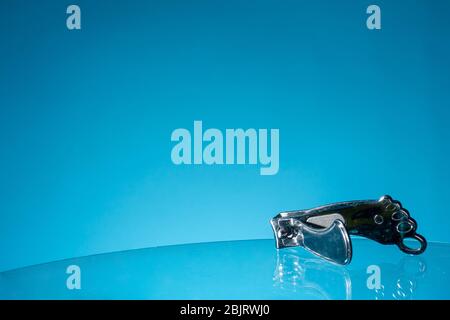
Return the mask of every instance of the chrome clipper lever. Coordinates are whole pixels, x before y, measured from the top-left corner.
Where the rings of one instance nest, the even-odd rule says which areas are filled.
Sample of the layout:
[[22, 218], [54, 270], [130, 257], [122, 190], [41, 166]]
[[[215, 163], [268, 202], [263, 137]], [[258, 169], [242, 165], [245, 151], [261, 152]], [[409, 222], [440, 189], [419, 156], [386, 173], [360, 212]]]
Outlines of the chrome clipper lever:
[[[425, 251], [427, 243], [424, 237], [416, 233], [417, 225], [416, 221], [410, 217], [409, 212], [402, 207], [401, 203], [388, 196], [384, 196], [377, 200], [352, 201], [336, 203], [307, 210], [281, 212], [270, 221], [275, 235], [277, 249], [295, 246], [301, 246], [321, 257], [339, 264], [348, 264], [352, 257], [352, 249], [350, 235], [359, 235], [376, 241], [383, 244], [395, 244], [403, 251], [410, 254], [419, 254]], [[409, 248], [403, 241], [408, 238], [416, 239], [420, 244], [420, 248]]]

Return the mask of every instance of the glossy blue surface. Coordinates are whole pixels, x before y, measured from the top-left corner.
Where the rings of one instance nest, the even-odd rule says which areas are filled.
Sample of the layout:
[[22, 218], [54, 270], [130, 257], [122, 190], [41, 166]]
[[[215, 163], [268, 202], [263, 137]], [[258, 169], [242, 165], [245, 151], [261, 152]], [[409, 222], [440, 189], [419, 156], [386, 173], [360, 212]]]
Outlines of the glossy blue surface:
[[[273, 240], [236, 241], [160, 247], [90, 256], [56, 262], [0, 273], [0, 298], [5, 299], [450, 299], [450, 245], [430, 243], [426, 252], [420, 256], [409, 256], [402, 253], [394, 246], [383, 246], [365, 239], [353, 239], [354, 256], [351, 265], [339, 266], [320, 259], [300, 248], [276, 251]], [[66, 268], [70, 265], [78, 265], [81, 271], [81, 290], [68, 290], [66, 286]], [[380, 285], [379, 289], [367, 286], [371, 268], [379, 267]]]

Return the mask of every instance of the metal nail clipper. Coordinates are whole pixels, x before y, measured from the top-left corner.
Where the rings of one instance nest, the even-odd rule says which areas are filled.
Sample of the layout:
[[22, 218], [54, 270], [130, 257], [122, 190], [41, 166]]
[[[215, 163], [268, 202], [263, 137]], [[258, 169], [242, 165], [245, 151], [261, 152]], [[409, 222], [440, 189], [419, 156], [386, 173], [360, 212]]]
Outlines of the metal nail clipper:
[[[416, 233], [417, 223], [403, 207], [399, 201], [393, 200], [390, 196], [386, 195], [377, 200], [350, 201], [331, 204], [307, 210], [289, 211], [280, 213], [271, 220], [276, 242], [276, 247], [280, 249], [288, 247], [300, 246], [325, 259], [340, 264], [348, 264], [352, 257], [352, 248], [350, 235], [356, 235], [365, 237], [383, 244], [395, 244], [404, 252], [410, 254], [419, 254], [425, 251], [427, 243], [424, 237]], [[417, 248], [408, 247], [403, 241], [409, 238], [413, 238], [421, 245]]]

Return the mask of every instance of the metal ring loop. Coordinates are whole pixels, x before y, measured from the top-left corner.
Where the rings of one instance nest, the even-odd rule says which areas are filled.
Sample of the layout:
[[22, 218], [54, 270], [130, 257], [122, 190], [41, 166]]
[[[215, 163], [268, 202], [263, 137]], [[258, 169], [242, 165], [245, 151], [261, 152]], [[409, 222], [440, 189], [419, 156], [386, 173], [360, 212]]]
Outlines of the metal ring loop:
[[[409, 237], [402, 238], [401, 242], [397, 244], [400, 249], [401, 250], [406, 253], [415, 255], [423, 253], [426, 250], [427, 246], [427, 242], [425, 238], [419, 234], [414, 234], [413, 236]], [[409, 238], [411, 238], [416, 240], [420, 243], [420, 247], [416, 249], [411, 248], [405, 245], [403, 241]]]
[[396, 211], [392, 213], [391, 219], [394, 221], [401, 221], [401, 220], [409, 218], [409, 215], [405, 210], [401, 209], [403, 210]]
[[[408, 220], [407, 221], [403, 221], [398, 224], [397, 223], [396, 230], [401, 234], [406, 234], [413, 230], [414, 229], [414, 225]], [[404, 226], [407, 226], [407, 228], [402, 227]]]

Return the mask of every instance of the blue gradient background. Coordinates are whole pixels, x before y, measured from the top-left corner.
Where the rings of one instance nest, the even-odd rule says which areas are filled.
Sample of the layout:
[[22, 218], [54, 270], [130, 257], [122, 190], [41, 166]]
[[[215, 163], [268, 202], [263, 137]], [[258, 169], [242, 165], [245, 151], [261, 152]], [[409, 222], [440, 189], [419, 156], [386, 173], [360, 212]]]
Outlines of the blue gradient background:
[[[341, 200], [376, 198], [387, 193], [402, 201], [419, 223], [419, 231], [432, 241], [450, 241], [448, 214], [450, 84], [449, 1], [351, 1], [249, 0], [55, 1], [1, 0], [0, 8], [0, 270], [76, 256], [149, 246], [221, 240], [267, 238], [272, 237], [268, 219], [281, 210], [305, 208]], [[171, 163], [171, 131], [181, 127], [192, 129], [193, 120], [202, 120], [205, 128], [280, 128], [280, 172], [274, 176], [260, 176], [256, 166], [176, 166]], [[365, 27], [366, 7], [374, 2], [382, 8], [382, 31], [370, 31]], [[68, 31], [65, 25], [66, 7], [73, 3], [80, 5], [82, 12], [82, 31]]]

